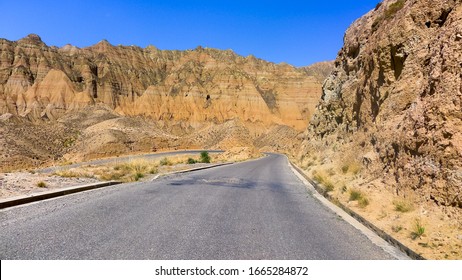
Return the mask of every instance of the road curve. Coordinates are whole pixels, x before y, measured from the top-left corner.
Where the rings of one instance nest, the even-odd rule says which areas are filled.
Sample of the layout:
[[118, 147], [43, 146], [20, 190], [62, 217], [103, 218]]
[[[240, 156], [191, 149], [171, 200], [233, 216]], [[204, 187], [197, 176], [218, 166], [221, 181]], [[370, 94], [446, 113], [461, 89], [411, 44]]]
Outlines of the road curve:
[[280, 155], [270, 155], [262, 159], [188, 173], [167, 176], [151, 182], [125, 184], [71, 195], [7, 209], [0, 210], [0, 259], [6, 259], [321, 259], [394, 259], [391, 255], [375, 245], [361, 233], [311, 196], [302, 183], [292, 172], [285, 157]]

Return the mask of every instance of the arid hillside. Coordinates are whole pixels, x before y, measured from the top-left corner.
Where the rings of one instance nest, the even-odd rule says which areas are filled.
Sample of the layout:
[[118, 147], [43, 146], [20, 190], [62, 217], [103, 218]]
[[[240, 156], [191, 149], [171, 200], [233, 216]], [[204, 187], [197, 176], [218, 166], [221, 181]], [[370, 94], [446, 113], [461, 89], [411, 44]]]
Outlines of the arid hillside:
[[[387, 231], [408, 237], [419, 223], [427, 228], [424, 241], [412, 243], [429, 258], [460, 258], [462, 219], [462, 43], [462, 2], [458, 0], [385, 0], [372, 11], [353, 23], [346, 33], [343, 46], [335, 62], [335, 69], [324, 83], [321, 101], [305, 135], [305, 140], [299, 156], [303, 166], [320, 181], [334, 186], [333, 194], [340, 199], [352, 202], [348, 192], [361, 191], [367, 198], [362, 211], [380, 223], [389, 220], [382, 225]], [[412, 213], [399, 213], [401, 201], [414, 206], [404, 208]], [[448, 244], [460, 244], [452, 249], [440, 252]], [[417, 220], [406, 225], [403, 216]]]
[[5, 169], [38, 165], [58, 161], [72, 161], [131, 153], [150, 152], [165, 149], [196, 148], [225, 148], [239, 146], [253, 146], [259, 142], [265, 149], [285, 151], [298, 146], [300, 140], [292, 137], [305, 130], [321, 94], [321, 77], [324, 73], [315, 71], [309, 76], [304, 69], [298, 69], [286, 64], [273, 64], [251, 56], [242, 57], [229, 50], [225, 51], [199, 47], [193, 50], [181, 51], [163, 51], [151, 46], [144, 48], [132, 46], [114, 46], [104, 40], [93, 46], [82, 49], [69, 45], [60, 48], [46, 45], [38, 35], [32, 34], [18, 41], [0, 40], [0, 112], [1, 148], [0, 165]]

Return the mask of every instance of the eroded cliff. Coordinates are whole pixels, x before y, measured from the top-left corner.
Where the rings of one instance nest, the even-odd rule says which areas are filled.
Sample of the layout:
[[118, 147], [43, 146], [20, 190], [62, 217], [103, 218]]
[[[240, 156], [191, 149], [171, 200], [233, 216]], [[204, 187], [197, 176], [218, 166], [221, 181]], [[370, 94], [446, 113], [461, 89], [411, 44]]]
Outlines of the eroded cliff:
[[[83, 48], [67, 45], [61, 48], [47, 46], [38, 35], [32, 34], [18, 41], [0, 40], [0, 121], [4, 146], [1, 154], [2, 166], [14, 167], [61, 159], [78, 160], [137, 152], [149, 152], [162, 149], [197, 148], [224, 148], [234, 146], [254, 146], [256, 139], [268, 133], [277, 133], [272, 137], [279, 138], [286, 144], [278, 148], [274, 141], [263, 145], [270, 150], [292, 149], [300, 140], [288, 136], [299, 133], [305, 129], [321, 94], [320, 76], [326, 75], [316, 70], [310, 75], [303, 69], [298, 69], [286, 64], [276, 64], [267, 62], [252, 56], [242, 57], [229, 50], [225, 51], [199, 47], [193, 50], [181, 51], [164, 51], [151, 46], [144, 48], [133, 46], [114, 46], [104, 40], [91, 47]], [[43, 134], [41, 127], [54, 127], [56, 132]], [[28, 139], [48, 139], [48, 141], [29, 141]]]
[[[321, 101], [306, 133], [302, 151], [299, 156], [304, 166], [319, 176], [322, 170], [338, 183], [337, 197], [346, 196], [347, 189], [360, 188], [362, 192], [378, 193], [374, 207], [388, 209], [386, 205], [380, 205], [377, 200], [392, 204], [392, 200], [404, 199], [419, 206], [420, 216], [424, 219], [433, 206], [439, 206], [447, 216], [442, 220], [450, 218], [456, 229], [461, 227], [462, 189], [462, 10], [461, 0], [387, 0], [378, 4], [375, 9], [353, 23], [346, 32], [343, 46], [335, 62], [335, 69], [324, 83]], [[390, 201], [384, 196], [385, 191], [394, 195]], [[456, 242], [458, 237], [451, 235], [450, 239]], [[429, 233], [436, 239], [437, 232]]]

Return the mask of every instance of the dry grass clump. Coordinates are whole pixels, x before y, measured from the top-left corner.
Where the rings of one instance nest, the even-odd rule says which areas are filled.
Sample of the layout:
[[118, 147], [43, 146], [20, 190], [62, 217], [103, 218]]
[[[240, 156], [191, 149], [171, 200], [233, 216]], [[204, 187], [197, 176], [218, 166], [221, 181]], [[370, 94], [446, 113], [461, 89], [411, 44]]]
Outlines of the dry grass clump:
[[67, 169], [63, 170], [57, 171], [53, 174], [61, 177], [72, 178], [94, 178], [94, 174], [92, 172], [84, 171], [86, 170], [70, 169]]
[[148, 174], [157, 174], [159, 164], [157, 161], [137, 160], [133, 160], [128, 162], [118, 163], [113, 165], [97, 166], [88, 166], [54, 172], [54, 175], [65, 177], [78, 177], [97, 178], [104, 181], [117, 180], [125, 182], [130, 182], [137, 181], [143, 178]]
[[164, 158], [160, 160], [160, 165], [163, 166], [169, 166], [173, 165], [172, 161], [171, 161], [166, 157], [164, 157]]
[[157, 162], [144, 160], [135, 160], [131, 161], [117, 164], [111, 168], [97, 172], [101, 180], [119, 180], [127, 182], [137, 181], [144, 177], [148, 174], [156, 174], [158, 171], [158, 166]]
[[401, 212], [403, 213], [408, 212], [413, 210], [414, 208], [413, 204], [411, 202], [404, 200], [397, 200], [393, 202], [395, 211]]
[[345, 163], [341, 168], [341, 170], [343, 174], [352, 173], [350, 174], [356, 175], [361, 171], [361, 167], [362, 167], [360, 163], [356, 162], [348, 162], [350, 163]]
[[327, 192], [329, 192], [333, 191], [335, 187], [333, 183], [330, 181], [328, 177], [324, 172], [315, 170], [314, 172], [313, 170], [313, 177], [316, 181], [324, 186], [324, 190]]
[[359, 190], [355, 189], [350, 189], [349, 193], [350, 193], [349, 201], [357, 201], [359, 207], [364, 208], [370, 204], [369, 200], [364, 193]]

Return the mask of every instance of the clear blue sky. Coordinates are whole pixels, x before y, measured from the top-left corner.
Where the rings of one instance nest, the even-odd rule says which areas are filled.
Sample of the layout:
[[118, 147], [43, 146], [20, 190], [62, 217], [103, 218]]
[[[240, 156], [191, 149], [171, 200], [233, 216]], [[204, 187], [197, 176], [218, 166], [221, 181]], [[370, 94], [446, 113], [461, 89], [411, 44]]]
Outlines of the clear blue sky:
[[199, 1], [185, 0], [143, 1], [139, 0], [123, 1], [99, 1], [95, 0], [71, 1], [64, 0], [58, 1], [42, 0], [38, 1], [22, 0], [0, 0], [0, 39], [17, 40], [32, 32], [38, 34], [46, 44], [60, 47], [68, 43], [80, 47], [90, 46], [106, 38], [111, 44], [134, 45], [145, 47], [151, 44], [160, 49], [177, 50], [193, 49], [199, 46], [233, 50], [237, 53], [245, 56], [252, 54], [260, 58], [277, 63], [284, 62], [297, 66], [305, 66], [315, 62], [334, 59], [342, 44], [344, 32], [353, 21], [375, 7], [379, 0], [372, 0], [276, 1], [228, 0], [218, 1], [207, 0]]

